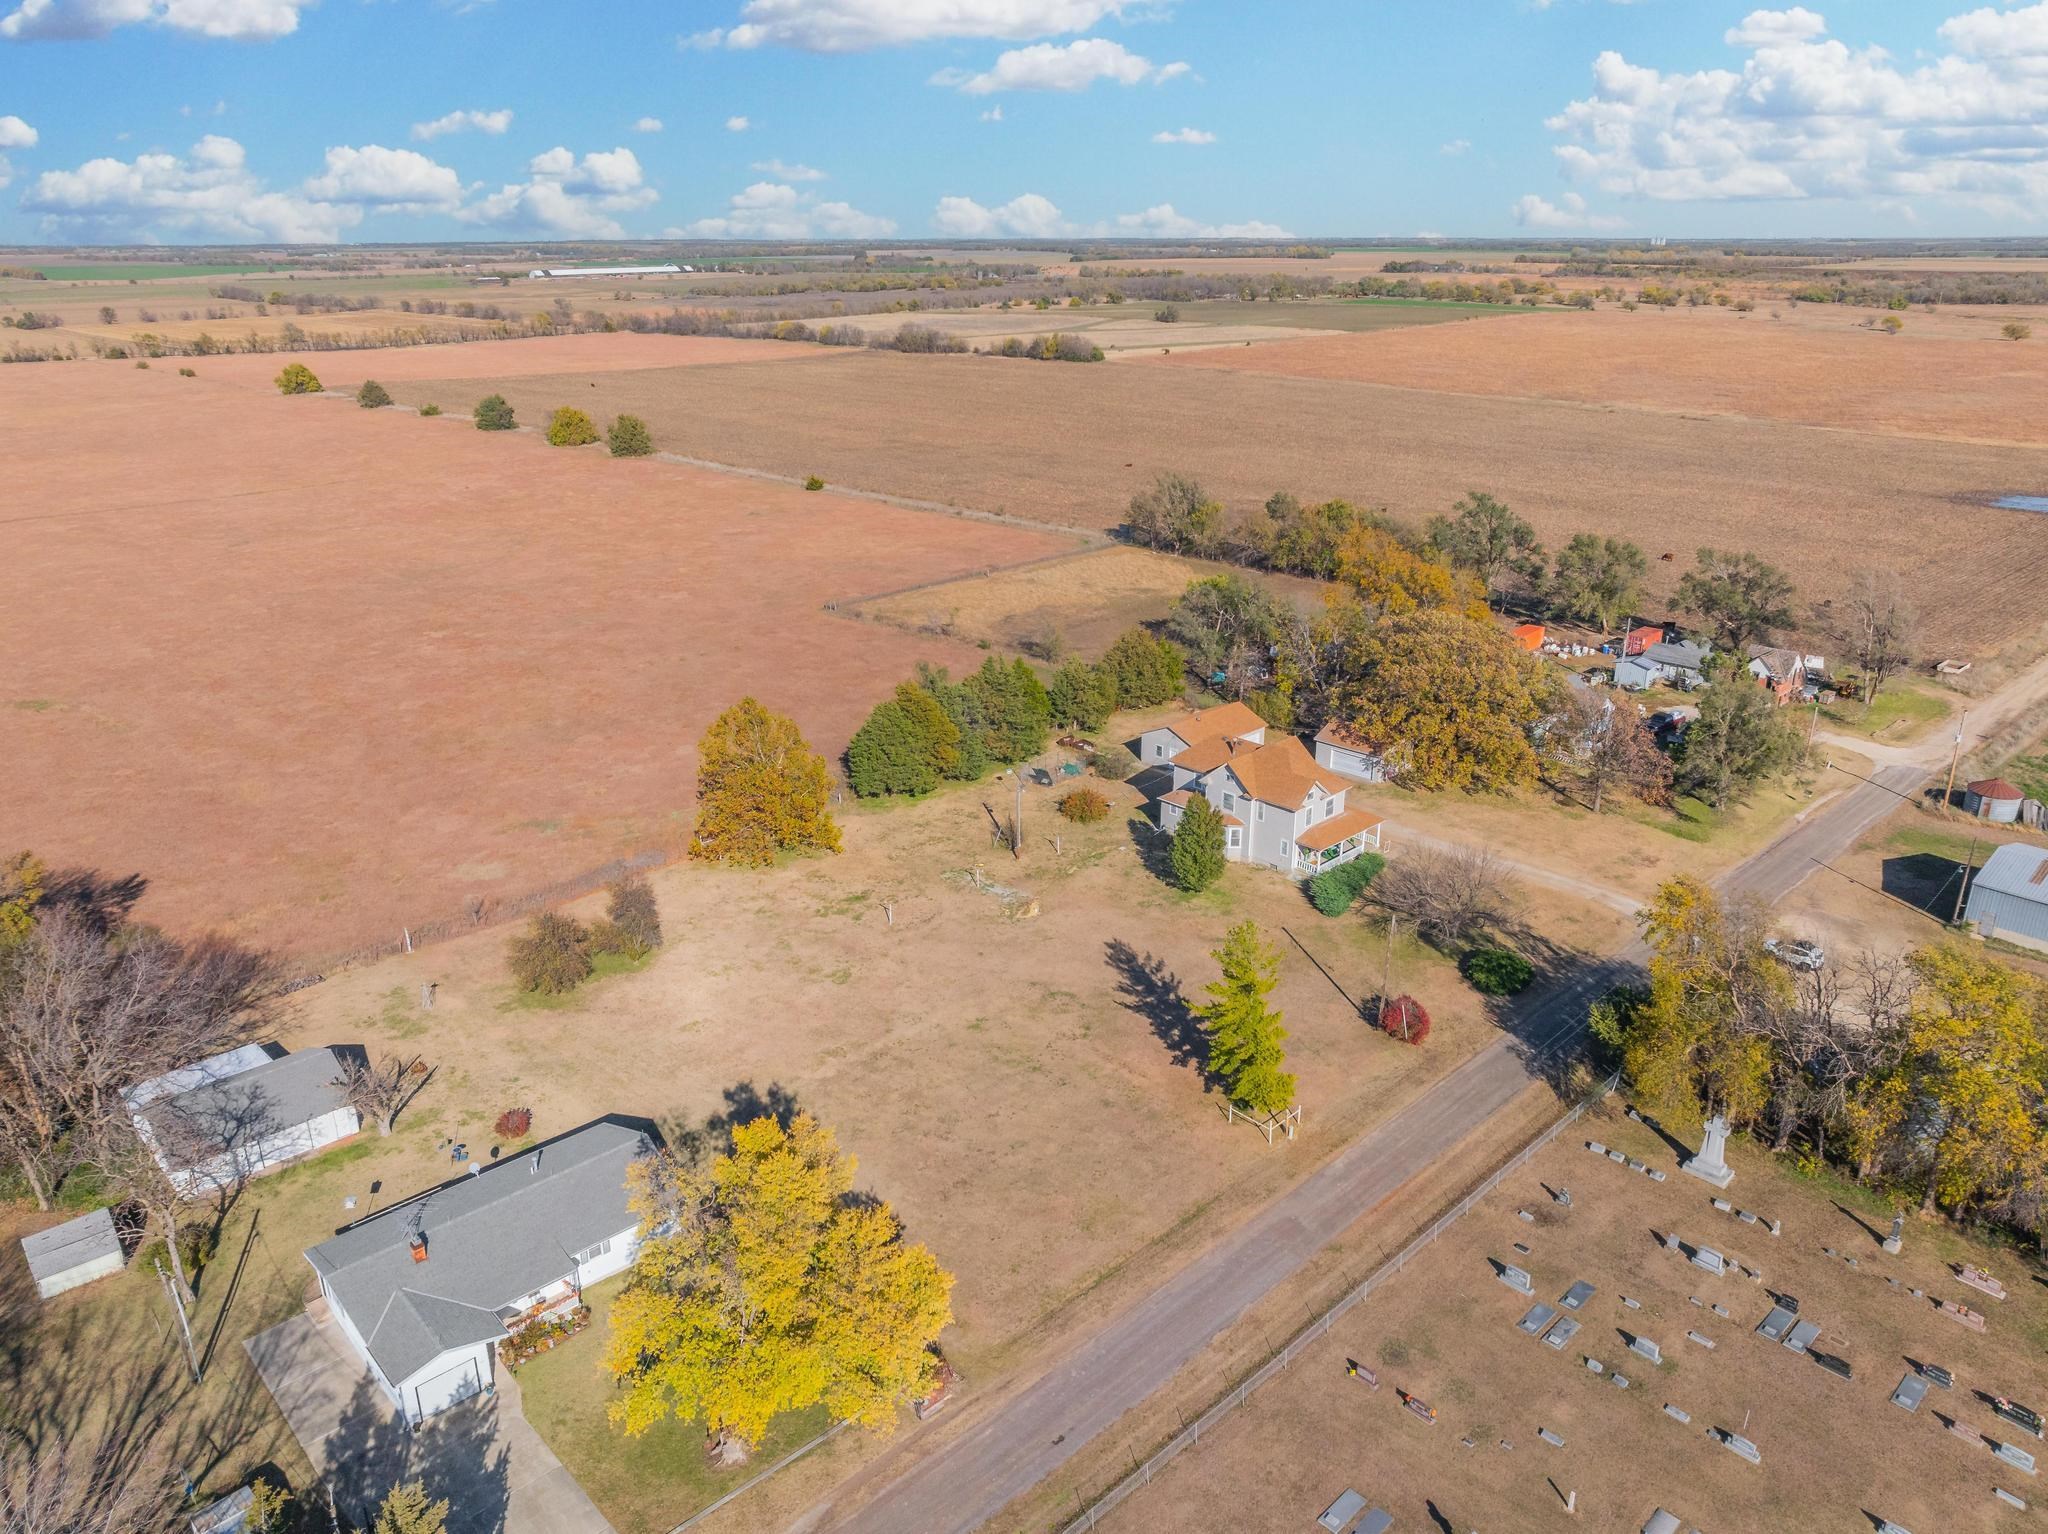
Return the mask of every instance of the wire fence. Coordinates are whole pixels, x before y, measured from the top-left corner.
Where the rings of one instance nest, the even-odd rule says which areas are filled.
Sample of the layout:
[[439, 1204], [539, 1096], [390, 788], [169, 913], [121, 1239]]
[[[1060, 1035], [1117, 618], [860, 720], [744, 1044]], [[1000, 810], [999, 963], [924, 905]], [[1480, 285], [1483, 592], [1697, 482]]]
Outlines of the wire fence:
[[1179, 1455], [1222, 1421], [1227, 1415], [1329, 1333], [1333, 1326], [1439, 1239], [1453, 1225], [1501, 1184], [1618, 1087], [1621, 1073], [1617, 1070], [1569, 1111], [1521, 1149], [1383, 1265], [1292, 1338], [1268, 1360], [1063, 1527], [1061, 1534], [1085, 1534]]

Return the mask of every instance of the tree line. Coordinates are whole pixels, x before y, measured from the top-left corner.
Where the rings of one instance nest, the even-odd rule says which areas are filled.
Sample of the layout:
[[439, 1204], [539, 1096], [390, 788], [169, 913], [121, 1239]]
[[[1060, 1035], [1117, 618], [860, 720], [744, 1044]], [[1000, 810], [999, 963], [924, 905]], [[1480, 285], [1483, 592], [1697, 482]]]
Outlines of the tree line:
[[1839, 1167], [1860, 1183], [1915, 1200], [1923, 1212], [1992, 1220], [2048, 1241], [2048, 987], [1983, 952], [1950, 942], [1922, 946], [1902, 958], [1868, 953], [1795, 975], [1763, 946], [1772, 929], [1769, 910], [1756, 899], [1723, 899], [1702, 881], [1683, 875], [1663, 886], [1643, 917], [1652, 952], [1647, 988], [1618, 992], [1593, 1008], [1592, 1033], [1616, 1057], [1643, 1106], [1682, 1124], [1718, 1112], [1771, 1148]]

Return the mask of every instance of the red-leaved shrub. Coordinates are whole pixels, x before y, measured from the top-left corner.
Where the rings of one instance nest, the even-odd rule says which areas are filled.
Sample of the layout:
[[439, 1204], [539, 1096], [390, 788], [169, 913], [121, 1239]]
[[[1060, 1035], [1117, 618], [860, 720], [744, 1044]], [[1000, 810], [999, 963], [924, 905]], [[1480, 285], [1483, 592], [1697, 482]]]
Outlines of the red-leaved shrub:
[[1429, 1034], [1432, 1025], [1429, 1014], [1419, 1001], [1407, 994], [1382, 1003], [1378, 1025], [1391, 1037], [1415, 1045], [1421, 1045]]
[[507, 1110], [498, 1117], [494, 1126], [496, 1135], [503, 1140], [516, 1140], [524, 1137], [531, 1130], [531, 1109], [521, 1107]]

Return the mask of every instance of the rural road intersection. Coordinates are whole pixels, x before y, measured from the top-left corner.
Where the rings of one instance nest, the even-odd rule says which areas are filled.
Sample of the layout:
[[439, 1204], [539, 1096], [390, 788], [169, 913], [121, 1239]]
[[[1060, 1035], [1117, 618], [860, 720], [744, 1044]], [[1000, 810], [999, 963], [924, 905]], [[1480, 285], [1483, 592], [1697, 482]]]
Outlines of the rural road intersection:
[[[792, 1530], [861, 1534], [970, 1534], [1032, 1488], [1128, 1411], [1143, 1403], [1253, 1305], [1302, 1269], [1334, 1236], [1447, 1154], [1530, 1084], [1545, 1052], [1577, 1040], [1589, 1001], [1643, 966], [1648, 950], [1640, 942], [1529, 1000], [1515, 1027], [1378, 1128], [1368, 1133], [1108, 1321], [1034, 1380], [997, 1401], [921, 1456], [859, 1508], [839, 1518], [830, 1500], [808, 1510]], [[1814, 811], [1721, 879], [1721, 889], [1780, 902], [1816, 867], [1841, 855], [1926, 783], [1933, 757], [1947, 758], [1946, 736], [1924, 747], [1921, 761], [1891, 761]], [[2048, 681], [2046, 661], [1971, 711], [1978, 730], [1987, 732], [2041, 695]]]

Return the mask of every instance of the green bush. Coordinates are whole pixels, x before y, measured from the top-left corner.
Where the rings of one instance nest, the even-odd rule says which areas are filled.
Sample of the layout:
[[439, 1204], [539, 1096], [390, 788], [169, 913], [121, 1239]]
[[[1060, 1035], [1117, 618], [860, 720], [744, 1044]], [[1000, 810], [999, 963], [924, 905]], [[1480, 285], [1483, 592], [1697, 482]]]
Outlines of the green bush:
[[611, 425], [608, 436], [609, 452], [616, 457], [649, 456], [655, 451], [648, 426], [640, 417], [622, 413]]
[[1223, 819], [1206, 798], [1196, 795], [1183, 812], [1172, 839], [1169, 862], [1176, 883], [1186, 891], [1197, 893], [1213, 885], [1224, 873], [1227, 862]]
[[601, 440], [592, 419], [584, 412], [573, 407], [564, 406], [556, 409], [552, 414], [546, 434], [549, 444], [557, 447], [587, 445]]
[[387, 407], [392, 403], [392, 399], [385, 387], [373, 380], [366, 380], [357, 391], [356, 398], [359, 406], [366, 409]]
[[1534, 967], [1525, 957], [1504, 948], [1490, 947], [1473, 951], [1467, 958], [1464, 967], [1466, 977], [1476, 990], [1488, 996], [1509, 996], [1524, 990], [1534, 978]]
[[479, 401], [474, 412], [474, 419], [477, 429], [489, 431], [510, 430], [516, 426], [514, 410], [502, 395], [491, 394]]
[[511, 940], [507, 959], [521, 991], [561, 995], [573, 990], [592, 973], [588, 930], [574, 918], [555, 912], [545, 912], [535, 916], [526, 930]]
[[1092, 771], [1099, 777], [1111, 781], [1125, 781], [1138, 770], [1139, 764], [1135, 756], [1124, 746], [1113, 743], [1098, 750], [1091, 760]]
[[820, 477], [813, 475], [806, 478], [803, 487], [807, 491], [822, 491], [825, 487], [825, 481]]
[[[187, 1279], [195, 1281], [202, 1270], [217, 1254], [219, 1235], [210, 1222], [198, 1220], [179, 1225], [178, 1233], [179, 1253]], [[133, 1267], [153, 1276], [155, 1264], [160, 1262], [170, 1271], [168, 1249], [160, 1236], [144, 1245], [134, 1260]]]
[[189, 367], [182, 367], [178, 369], [179, 376], [184, 377], [196, 377], [196, 371]]
[[1070, 791], [1057, 800], [1057, 808], [1062, 816], [1075, 823], [1094, 823], [1107, 818], [1110, 806], [1107, 797], [1098, 790], [1090, 787], [1081, 787]]
[[418, 414], [423, 417], [438, 416], [442, 414], [442, 408], [436, 403], [426, 403], [419, 408]]
[[1380, 854], [1367, 852], [1343, 864], [1315, 875], [1308, 882], [1308, 894], [1311, 902], [1319, 912], [1330, 917], [1339, 917], [1348, 912], [1385, 866], [1385, 860]]
[[294, 362], [285, 366], [274, 381], [281, 394], [293, 395], [323, 392], [322, 384], [304, 363]]

